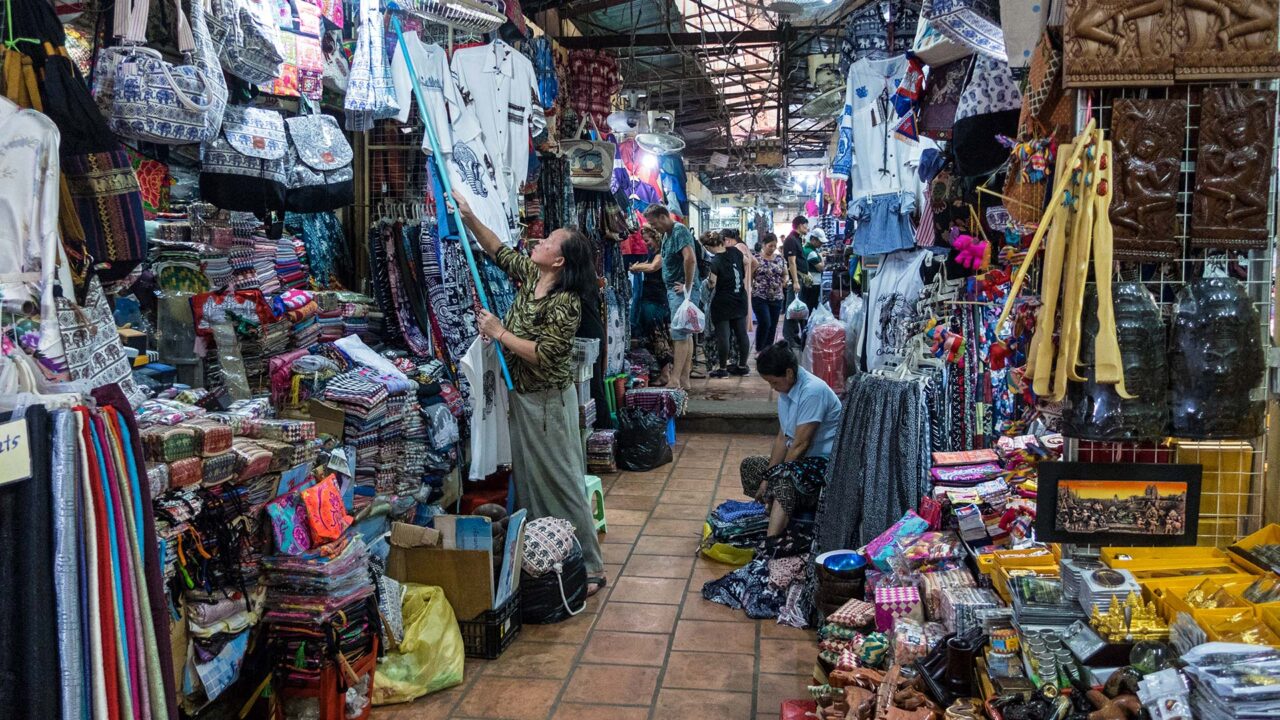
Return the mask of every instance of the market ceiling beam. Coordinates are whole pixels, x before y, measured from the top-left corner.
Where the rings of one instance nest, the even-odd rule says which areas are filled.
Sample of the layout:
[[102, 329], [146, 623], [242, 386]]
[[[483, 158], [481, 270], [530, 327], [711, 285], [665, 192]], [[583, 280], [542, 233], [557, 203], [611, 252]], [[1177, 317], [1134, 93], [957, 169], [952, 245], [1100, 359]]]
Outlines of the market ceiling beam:
[[570, 19], [619, 6], [630, 4], [633, 0], [596, 0], [592, 2], [567, 4], [567, 6], [562, 6], [559, 12], [561, 18]]
[[716, 45], [775, 44], [781, 42], [789, 42], [794, 35], [794, 30], [784, 32], [777, 30], [743, 30], [733, 31], [650, 33], [600, 35], [560, 38], [558, 43], [569, 49], [643, 47], [689, 47], [710, 44]]

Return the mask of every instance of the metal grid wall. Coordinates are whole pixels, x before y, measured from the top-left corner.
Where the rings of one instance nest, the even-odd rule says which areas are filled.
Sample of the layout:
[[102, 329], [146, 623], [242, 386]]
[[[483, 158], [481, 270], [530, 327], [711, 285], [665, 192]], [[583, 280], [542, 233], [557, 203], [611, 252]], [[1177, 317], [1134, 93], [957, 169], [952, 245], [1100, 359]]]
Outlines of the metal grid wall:
[[[1101, 128], [1110, 130], [1112, 102], [1119, 98], [1187, 99], [1177, 217], [1177, 238], [1182, 246], [1181, 259], [1156, 266], [1122, 263], [1116, 279], [1133, 280], [1141, 279], [1156, 299], [1167, 322], [1178, 292], [1186, 283], [1202, 277], [1208, 268], [1211, 273], [1227, 271], [1245, 284], [1261, 320], [1259, 331], [1265, 339], [1264, 348], [1271, 348], [1275, 288], [1273, 273], [1276, 244], [1274, 234], [1267, 249], [1241, 253], [1191, 248], [1189, 239], [1200, 114], [1200, 98], [1205, 88], [1227, 86], [1276, 88], [1275, 82], [1245, 83], [1194, 83], [1155, 88], [1111, 88], [1097, 91], [1080, 114], [1083, 121], [1090, 112]], [[1225, 546], [1240, 537], [1262, 527], [1264, 494], [1267, 483], [1266, 434], [1244, 443], [1196, 443], [1193, 450], [1184, 443], [1181, 452], [1176, 442], [1140, 443], [1109, 443], [1070, 441], [1066, 457], [1088, 462], [1149, 463], [1202, 462], [1206, 467], [1202, 485], [1199, 544]], [[1268, 227], [1275, 228], [1276, 210], [1276, 179], [1273, 155], [1268, 210]], [[1264, 379], [1271, 398], [1271, 372]], [[1271, 411], [1268, 426], [1276, 414]]]

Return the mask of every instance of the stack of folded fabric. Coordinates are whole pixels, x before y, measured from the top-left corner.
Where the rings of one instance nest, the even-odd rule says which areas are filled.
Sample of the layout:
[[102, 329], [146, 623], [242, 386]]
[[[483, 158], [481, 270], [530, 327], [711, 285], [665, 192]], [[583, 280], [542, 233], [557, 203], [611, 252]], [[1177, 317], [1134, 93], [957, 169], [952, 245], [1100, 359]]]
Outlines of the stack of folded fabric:
[[238, 462], [233, 443], [234, 450], [202, 458], [201, 484], [207, 487], [216, 486], [236, 478]]
[[586, 453], [588, 471], [596, 474], [617, 472], [616, 453], [616, 435], [614, 430], [600, 430], [592, 433], [588, 436]]
[[258, 418], [246, 422], [241, 429], [241, 433], [247, 437], [273, 440], [289, 443], [297, 443], [313, 440], [316, 436], [316, 430], [314, 421], [289, 419]]
[[169, 484], [171, 488], [182, 488], [200, 483], [203, 476], [203, 468], [202, 459], [198, 457], [192, 457], [168, 463]]
[[234, 282], [236, 290], [259, 289], [254, 268], [254, 254], [252, 245], [241, 241], [236, 241], [228, 252], [228, 263], [232, 271]]
[[387, 386], [356, 369], [330, 379], [325, 387], [324, 399], [344, 410], [344, 444], [356, 448], [356, 485], [372, 488], [376, 486], [379, 455], [379, 433], [387, 412]]
[[588, 399], [586, 403], [579, 405], [579, 417], [580, 427], [585, 428], [590, 428], [594, 427], [597, 417], [597, 413], [596, 404], [594, 399]]
[[754, 501], [747, 502], [731, 500], [725, 500], [708, 515], [707, 522], [711, 527], [711, 535], [715, 542], [724, 543], [740, 547], [751, 547], [764, 538], [767, 533], [768, 521], [767, 511], [762, 504]]
[[272, 452], [251, 439], [243, 437], [239, 437], [234, 440], [232, 451], [236, 461], [235, 465], [236, 479], [242, 482], [259, 477], [270, 470], [274, 456]]
[[664, 419], [670, 419], [684, 415], [687, 407], [688, 394], [685, 390], [677, 388], [649, 388], [635, 388], [627, 390], [625, 396], [625, 406], [630, 407], [637, 407], [657, 414]]
[[169, 490], [170, 485], [168, 464], [162, 463], [151, 463], [147, 469], [147, 480], [149, 489], [152, 497], [156, 497]]
[[227, 251], [209, 246], [202, 246], [201, 261], [202, 272], [208, 280], [209, 288], [230, 287], [234, 282], [234, 272]]
[[281, 285], [276, 273], [276, 252], [277, 242], [261, 235], [255, 235], [253, 239], [253, 269], [257, 284], [256, 287], [266, 295], [274, 295], [280, 293]]
[[196, 455], [209, 456], [223, 453], [231, 449], [233, 438], [233, 433], [230, 427], [211, 420], [195, 420], [184, 425], [194, 433]]
[[157, 398], [144, 401], [135, 413], [139, 425], [177, 425], [205, 414], [206, 410], [194, 405], [174, 399], [161, 399]]
[[191, 457], [197, 454], [194, 431], [187, 426], [175, 426], [157, 425], [144, 428], [140, 432], [145, 458], [149, 463], [165, 463]]
[[305, 255], [305, 249], [301, 249], [302, 255], [299, 254], [300, 247], [295, 245], [296, 239], [286, 234], [276, 241], [276, 252], [274, 260], [274, 267], [276, 276], [281, 286], [285, 290], [307, 286], [309, 270], [302, 259]]
[[416, 485], [420, 482], [426, 471], [427, 455], [429, 440], [426, 424], [423, 419], [417, 392], [409, 393], [404, 405], [402, 431], [404, 444], [400, 477], [403, 482]]
[[836, 664], [841, 654], [847, 651], [857, 653], [865, 640], [864, 633], [871, 631], [875, 616], [875, 605], [856, 598], [848, 601], [837, 610], [826, 618], [826, 623], [819, 629], [820, 647], [819, 657], [829, 663]]
[[363, 540], [356, 535], [342, 537], [302, 555], [277, 554], [264, 557], [262, 580], [267, 589], [265, 618], [269, 623], [294, 622], [315, 625], [323, 623], [344, 607], [373, 594], [374, 589], [369, 572], [369, 555]]

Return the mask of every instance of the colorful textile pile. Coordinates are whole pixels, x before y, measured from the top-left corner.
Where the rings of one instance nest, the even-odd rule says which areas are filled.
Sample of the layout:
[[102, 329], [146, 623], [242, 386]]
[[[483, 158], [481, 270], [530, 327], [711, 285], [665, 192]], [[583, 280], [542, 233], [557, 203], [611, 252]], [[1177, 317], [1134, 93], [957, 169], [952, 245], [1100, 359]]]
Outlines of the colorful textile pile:
[[588, 436], [586, 454], [588, 471], [592, 473], [610, 473], [617, 472], [616, 451], [616, 438], [614, 430], [600, 430], [592, 433]]

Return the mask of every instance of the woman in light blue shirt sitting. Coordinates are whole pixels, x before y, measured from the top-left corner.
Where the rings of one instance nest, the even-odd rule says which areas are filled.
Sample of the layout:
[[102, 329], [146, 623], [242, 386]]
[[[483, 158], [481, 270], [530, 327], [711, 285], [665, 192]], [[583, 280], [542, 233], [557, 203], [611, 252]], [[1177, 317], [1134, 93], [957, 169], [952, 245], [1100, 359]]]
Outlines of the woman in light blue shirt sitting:
[[841, 404], [839, 398], [826, 383], [800, 366], [790, 345], [784, 341], [767, 347], [757, 358], [757, 371], [778, 395], [778, 412], [780, 427], [769, 456], [746, 457], [741, 464], [741, 476], [744, 492], [769, 506], [768, 538], [781, 536], [795, 512], [815, 509], [824, 482], [828, 460], [835, 447], [841, 423]]

